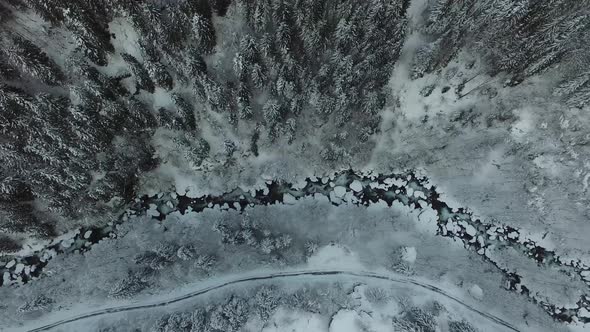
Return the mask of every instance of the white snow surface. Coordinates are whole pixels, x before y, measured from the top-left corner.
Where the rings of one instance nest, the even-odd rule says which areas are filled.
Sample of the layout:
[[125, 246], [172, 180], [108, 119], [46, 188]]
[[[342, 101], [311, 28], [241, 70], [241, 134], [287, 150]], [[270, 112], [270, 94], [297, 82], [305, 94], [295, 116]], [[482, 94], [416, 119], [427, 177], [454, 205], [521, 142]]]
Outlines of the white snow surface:
[[355, 192], [359, 192], [363, 190], [363, 186], [361, 182], [357, 180], [355, 180], [350, 184], [350, 188]]

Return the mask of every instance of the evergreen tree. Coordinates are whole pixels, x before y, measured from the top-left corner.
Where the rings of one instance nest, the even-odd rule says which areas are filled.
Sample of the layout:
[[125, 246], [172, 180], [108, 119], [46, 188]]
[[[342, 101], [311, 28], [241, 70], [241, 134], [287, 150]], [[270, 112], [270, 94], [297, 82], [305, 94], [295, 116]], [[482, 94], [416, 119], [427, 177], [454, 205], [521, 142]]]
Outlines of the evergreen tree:
[[198, 308], [200, 309], [195, 310], [192, 315], [192, 321], [191, 332], [208, 332], [211, 330], [209, 324], [208, 320], [207, 313], [204, 309]]
[[188, 129], [193, 131], [197, 129], [197, 125], [193, 107], [188, 101], [178, 94], [172, 94], [172, 98], [177, 108], [178, 112], [180, 116], [183, 120], [184, 126]]
[[12, 65], [20, 70], [21, 72], [38, 79], [50, 85], [59, 85], [63, 80], [63, 74], [57, 65], [37, 46], [28, 40], [17, 35], [13, 35], [10, 41], [4, 41], [11, 46], [4, 50], [4, 55]]
[[20, 75], [19, 75], [18, 71], [13, 65], [9, 63], [7, 58], [5, 57], [3, 53], [0, 53], [0, 80], [5, 81], [13, 80], [18, 79]]
[[195, 14], [191, 20], [191, 34], [193, 39], [194, 47], [197, 52], [201, 54], [207, 54], [211, 52], [215, 46], [216, 42], [215, 31], [210, 17], [203, 16], [202, 14]]
[[150, 78], [156, 85], [161, 87], [167, 90], [172, 90], [174, 83], [173, 78], [167, 70], [165, 66], [158, 60], [150, 60], [145, 61], [145, 67]]
[[150, 93], [154, 93], [155, 89], [155, 86], [148, 72], [145, 68], [136, 58], [129, 54], [125, 53], [120, 54], [127, 64], [129, 68], [133, 74], [136, 80], [137, 84], [137, 90], [142, 89]]
[[248, 309], [247, 302], [244, 300], [235, 296], [232, 296], [227, 303], [216, 307], [211, 313], [209, 320], [209, 324], [212, 328], [220, 331], [235, 332], [239, 331], [240, 329], [246, 322], [248, 317]]
[[94, 8], [92, 12], [88, 12], [88, 10], [83, 8], [76, 8], [76, 5], [74, 11], [69, 8], [64, 10], [66, 14], [64, 20], [67, 26], [73, 34], [76, 44], [90, 60], [100, 66], [107, 66], [107, 54], [115, 51], [110, 41], [110, 35], [108, 31], [108, 26], [103, 25], [108, 19], [98, 16], [99, 12]]
[[109, 296], [118, 299], [128, 298], [133, 296], [145, 289], [148, 285], [147, 281], [143, 279], [139, 276], [130, 272], [126, 277], [122, 279], [115, 283], [109, 292]]

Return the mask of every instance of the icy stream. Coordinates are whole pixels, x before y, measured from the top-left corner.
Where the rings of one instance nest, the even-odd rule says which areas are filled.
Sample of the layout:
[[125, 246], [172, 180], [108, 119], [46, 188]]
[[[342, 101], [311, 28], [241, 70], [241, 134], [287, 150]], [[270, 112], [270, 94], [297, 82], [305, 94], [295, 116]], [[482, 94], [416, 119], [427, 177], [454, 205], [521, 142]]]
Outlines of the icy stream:
[[[146, 214], [160, 221], [164, 220], [168, 214], [178, 211], [182, 214], [216, 208], [242, 210], [249, 206], [254, 206], [289, 203], [306, 196], [322, 195], [327, 197], [333, 205], [352, 204], [366, 206], [383, 201], [390, 207], [395, 201], [418, 211], [433, 213], [432, 222], [436, 222], [438, 235], [462, 241], [465, 248], [476, 252], [484, 259], [492, 263], [504, 274], [506, 282], [505, 288], [524, 295], [543, 308], [555, 319], [564, 322], [577, 322], [590, 323], [590, 317], [585, 317], [584, 312], [590, 312], [590, 296], [584, 295], [578, 300], [575, 308], [564, 308], [544, 301], [536, 297], [523, 282], [520, 275], [501, 266], [486, 254], [489, 248], [507, 246], [511, 247], [541, 266], [558, 266], [577, 274], [590, 286], [590, 268], [584, 265], [580, 260], [562, 259], [559, 255], [540, 246], [533, 239], [527, 239], [518, 229], [503, 225], [490, 224], [478, 219], [466, 208], [452, 208], [445, 202], [427, 177], [419, 175], [412, 171], [396, 174], [387, 174], [359, 173], [351, 170], [347, 170], [322, 178], [308, 178], [303, 182], [296, 184], [274, 181], [267, 181], [265, 187], [257, 190], [247, 191], [238, 189], [217, 196], [209, 195], [197, 198], [171, 193], [143, 197], [136, 199], [117, 222], [122, 223], [129, 221], [131, 217]], [[91, 250], [93, 244], [102, 240], [117, 237], [117, 224], [112, 224], [102, 227], [78, 229], [72, 238], [61, 240], [27, 257], [16, 257], [0, 268], [0, 285], [15, 285], [27, 283], [42, 276], [43, 269], [54, 256], [63, 253], [79, 253]]]

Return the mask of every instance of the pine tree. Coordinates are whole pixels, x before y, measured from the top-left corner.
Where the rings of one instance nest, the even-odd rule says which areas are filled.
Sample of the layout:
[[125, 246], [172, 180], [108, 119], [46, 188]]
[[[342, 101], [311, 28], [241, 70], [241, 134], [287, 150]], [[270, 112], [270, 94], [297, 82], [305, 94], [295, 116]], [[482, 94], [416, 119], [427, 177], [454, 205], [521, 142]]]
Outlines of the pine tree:
[[157, 127], [157, 121], [153, 113], [148, 108], [135, 98], [130, 98], [127, 103], [126, 107], [128, 111], [127, 115], [124, 121], [128, 121], [125, 127], [140, 131], [145, 130], [149, 130], [153, 129]]
[[265, 104], [263, 108], [263, 112], [264, 118], [268, 125], [271, 126], [277, 123], [281, 115], [279, 103], [276, 99], [270, 98]]
[[193, 130], [193, 131], [197, 129], [197, 125], [193, 107], [188, 101], [178, 94], [172, 93], [172, 98], [177, 108], [178, 112], [180, 116], [183, 120], [184, 126], [188, 129]]
[[435, 67], [439, 49], [440, 45], [440, 40], [425, 45], [418, 49], [413, 60], [413, 64], [411, 77], [415, 79], [423, 76], [427, 73], [432, 71]]
[[47, 21], [51, 22], [53, 24], [58, 25], [63, 22], [64, 18], [64, 9], [61, 2], [58, 0], [25, 0], [26, 5], [33, 9], [33, 10]]
[[478, 330], [469, 323], [466, 321], [452, 321], [450, 322], [449, 323], [449, 332], [477, 332]]
[[144, 63], [148, 74], [152, 81], [158, 86], [163, 88], [167, 90], [171, 90], [174, 86], [174, 82], [172, 77], [164, 65], [157, 60], [148, 60]]
[[280, 296], [277, 294], [278, 290], [273, 286], [264, 286], [259, 289], [251, 300], [253, 302], [252, 306], [256, 311], [261, 320], [265, 322], [270, 318], [280, 303]]
[[238, 332], [248, 319], [248, 309], [247, 302], [244, 300], [235, 296], [232, 296], [229, 301], [222, 305], [215, 308], [211, 313], [209, 320], [209, 325], [214, 329], [230, 332]]
[[1, 51], [0, 54], [0, 80], [6, 81], [18, 79], [20, 75], [19, 75], [18, 71], [13, 65], [9, 63], [7, 59]]
[[217, 15], [221, 17], [225, 16], [231, 3], [231, 0], [213, 0], [212, 8], [214, 9]]
[[21, 243], [20, 243], [14, 239], [6, 235], [0, 235], [0, 253], [5, 254], [12, 254], [18, 251], [21, 247]]
[[64, 21], [66, 25], [73, 33], [74, 39], [77, 45], [90, 60], [100, 66], [107, 66], [107, 54], [115, 51], [110, 41], [110, 35], [108, 31], [108, 26], [103, 25], [107, 18], [101, 18], [98, 11], [94, 8], [91, 16], [86, 9], [75, 6], [64, 10]]
[[189, 260], [197, 256], [197, 251], [195, 247], [193, 246], [187, 245], [189, 246], [183, 246], [179, 247], [176, 254], [179, 259], [183, 260]]
[[120, 54], [127, 64], [129, 68], [133, 74], [136, 80], [137, 84], [137, 89], [143, 89], [150, 93], [154, 93], [155, 89], [155, 85], [151, 79], [149, 74], [145, 68], [136, 58], [129, 54], [125, 53]]
[[199, 77], [203, 75], [207, 75], [207, 66], [202, 56], [192, 51], [190, 51], [188, 57], [188, 73], [189, 77]]
[[194, 266], [205, 271], [211, 271], [211, 270], [214, 266], [217, 260], [214, 256], [204, 254], [200, 254], [195, 257], [194, 262]]
[[194, 46], [196, 51], [201, 54], [206, 54], [211, 53], [216, 44], [216, 40], [215, 31], [210, 16], [209, 18], [200, 14], [195, 14], [191, 20], [191, 34], [193, 37]]
[[191, 18], [184, 4], [179, 6], [165, 6], [163, 12], [164, 16], [163, 25], [162, 25], [165, 38], [165, 44], [168, 45], [168, 51], [175, 52], [182, 52], [186, 36], [191, 32]]
[[211, 331], [209, 324], [207, 312], [203, 309], [202, 308], [198, 308], [193, 312], [192, 317], [192, 323], [191, 332], [207, 332]]
[[590, 80], [590, 72], [584, 72], [579, 74], [572, 79], [565, 81], [561, 82], [554, 90], [554, 95], [559, 96], [565, 96], [573, 94], [581, 88], [587, 85]]
[[40, 80], [50, 85], [59, 85], [64, 79], [63, 74], [57, 65], [38, 47], [28, 40], [14, 34], [11, 39], [10, 46], [4, 50], [5, 57], [9, 60], [11, 64], [17, 68], [22, 72]]
[[17, 311], [22, 313], [43, 310], [47, 308], [54, 303], [54, 300], [42, 294], [25, 303], [17, 309]]
[[175, 313], [170, 315], [167, 321], [166, 326], [164, 331], [169, 332], [190, 332], [192, 328], [192, 315], [188, 313]]
[[582, 108], [587, 105], [590, 105], [590, 86], [584, 86], [584, 87], [577, 89], [574, 93], [569, 95], [566, 99], [566, 103], [569, 107], [573, 107]]

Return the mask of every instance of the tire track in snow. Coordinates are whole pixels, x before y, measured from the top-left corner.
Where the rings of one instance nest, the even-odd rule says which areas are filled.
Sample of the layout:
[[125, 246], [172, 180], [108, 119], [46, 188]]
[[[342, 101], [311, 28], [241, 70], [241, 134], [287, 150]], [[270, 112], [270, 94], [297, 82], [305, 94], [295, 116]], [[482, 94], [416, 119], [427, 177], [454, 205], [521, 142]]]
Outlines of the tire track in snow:
[[306, 271], [298, 271], [278, 272], [238, 278], [195, 290], [183, 295], [172, 298], [150, 303], [142, 304], [138, 304], [106, 308], [74, 316], [70, 318], [63, 319], [27, 331], [33, 332], [46, 331], [59, 326], [92, 318], [113, 314], [168, 306], [180, 302], [187, 300], [218, 290], [235, 285], [258, 281], [288, 279], [302, 277], [336, 277], [340, 276], [357, 278], [363, 280], [380, 280], [393, 283], [409, 285], [429, 291], [438, 294], [447, 298], [490, 321], [507, 329], [513, 331], [519, 331], [516, 327], [494, 315], [478, 309], [468, 304], [459, 298], [454, 296], [435, 286], [427, 283], [421, 282], [412, 278], [381, 274], [377, 273], [360, 271], [332, 270], [312, 270]]
[[[422, 176], [411, 170], [402, 173], [390, 174], [358, 173], [352, 170], [345, 170], [323, 178], [308, 178], [300, 185], [277, 181], [267, 181], [264, 187], [258, 190], [246, 191], [239, 189], [220, 195], [211, 195], [195, 198], [173, 193], [145, 196], [135, 200], [121, 217], [117, 223], [127, 222], [131, 217], [149, 214], [155, 219], [162, 221], [169, 214], [177, 211], [184, 215], [188, 211], [197, 213], [214, 208], [242, 210], [248, 207], [282, 204], [287, 197], [294, 200], [319, 194], [327, 197], [333, 205], [352, 204], [366, 206], [382, 201], [391, 207], [395, 201], [414, 209], [424, 211], [429, 208], [436, 212], [437, 235], [460, 240], [467, 249], [475, 251], [485, 260], [497, 267], [503, 274], [506, 280], [505, 288], [524, 295], [541, 307], [556, 320], [569, 323], [576, 322], [590, 323], [590, 317], [586, 317], [580, 313], [590, 312], [590, 296], [582, 295], [574, 308], [561, 307], [538, 298], [522, 281], [522, 275], [501, 266], [486, 254], [488, 249], [498, 246], [510, 246], [540, 266], [556, 266], [571, 269], [590, 286], [590, 268], [578, 260], [564, 260], [556, 253], [540, 246], [533, 240], [522, 236], [520, 230], [509, 226], [486, 223], [476, 217], [466, 208], [452, 208], [442, 199], [440, 194], [426, 176]], [[40, 277], [43, 270], [51, 258], [57, 254], [90, 250], [92, 245], [104, 239], [116, 237], [116, 223], [105, 226], [78, 230], [72, 239], [66, 239], [30, 256], [15, 259], [0, 269], [0, 284], [21, 284]]]

